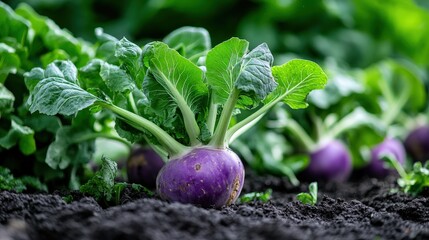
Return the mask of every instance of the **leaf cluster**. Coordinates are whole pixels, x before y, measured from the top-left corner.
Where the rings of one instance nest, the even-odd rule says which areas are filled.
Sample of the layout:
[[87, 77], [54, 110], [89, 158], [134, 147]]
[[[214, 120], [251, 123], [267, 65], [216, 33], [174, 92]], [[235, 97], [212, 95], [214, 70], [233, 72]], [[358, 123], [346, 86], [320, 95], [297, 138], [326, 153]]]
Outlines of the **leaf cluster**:
[[28, 176], [24, 176], [16, 179], [8, 168], [2, 167], [0, 165], [0, 190], [5, 190], [10, 191], [21, 192], [26, 190], [30, 188], [39, 191], [44, 191], [46, 192], [48, 190], [46, 185], [40, 182], [40, 180], [34, 177]]
[[[115, 178], [118, 170], [117, 163], [103, 156], [100, 170], [95, 173], [88, 181], [88, 182], [80, 186], [80, 191], [93, 197], [100, 202], [109, 203], [117, 205], [120, 204], [121, 195], [123, 191], [129, 184], [122, 182], [115, 182]], [[149, 195], [154, 195], [144, 187], [138, 184], [132, 184], [131, 187], [134, 191], [147, 193]]]
[[264, 192], [254, 192], [243, 194], [243, 195], [239, 197], [238, 201], [241, 203], [245, 203], [257, 201], [264, 202], [264, 203], [269, 201], [271, 199], [272, 195], [272, 189], [268, 189]]
[[309, 184], [309, 192], [307, 193], [300, 193], [296, 195], [297, 200], [304, 204], [315, 205], [317, 202], [318, 196], [317, 198], [318, 187], [317, 182], [313, 182]]

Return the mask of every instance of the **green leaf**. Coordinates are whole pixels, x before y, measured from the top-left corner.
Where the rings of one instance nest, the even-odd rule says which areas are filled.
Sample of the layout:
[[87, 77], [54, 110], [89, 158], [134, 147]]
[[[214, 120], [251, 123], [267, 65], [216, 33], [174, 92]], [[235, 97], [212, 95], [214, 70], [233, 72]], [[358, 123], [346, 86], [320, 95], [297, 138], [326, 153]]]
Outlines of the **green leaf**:
[[18, 69], [19, 69], [21, 65], [21, 61], [19, 57], [15, 52], [15, 49], [12, 47], [0, 42], [0, 83], [4, 83], [7, 77], [10, 73], [16, 73]]
[[191, 60], [192, 62], [196, 63], [202, 55], [203, 57], [211, 47], [211, 42], [209, 34], [207, 30], [203, 28], [191, 27], [183, 27], [175, 30], [166, 36], [163, 40], [169, 47], [175, 49], [179, 52], [185, 57]]
[[315, 63], [305, 60], [292, 60], [280, 66], [273, 66], [272, 71], [273, 75], [278, 84], [277, 88], [270, 94], [267, 97], [264, 101], [266, 104], [272, 102], [281, 100], [294, 109], [305, 108], [309, 105], [306, 102], [307, 95], [313, 90], [318, 89], [322, 89], [325, 85], [327, 81], [327, 77], [321, 68]]
[[45, 78], [44, 75], [45, 73], [43, 69], [38, 67], [36, 68], [32, 68], [30, 72], [26, 72], [24, 75], [24, 79], [25, 83], [26, 86], [29, 91], [33, 91], [33, 90], [35, 87], [40, 81], [41, 80]]
[[381, 95], [387, 103], [389, 108], [397, 108], [412, 112], [421, 110], [425, 105], [427, 103], [424, 85], [419, 76], [409, 67], [402, 63], [391, 60], [387, 60], [369, 68], [365, 72], [365, 83], [368, 94]]
[[24, 176], [20, 178], [20, 179], [24, 185], [33, 189], [40, 191], [48, 192], [48, 188], [47, 188], [46, 184], [42, 183], [38, 178], [30, 176]]
[[353, 98], [354, 95], [363, 93], [365, 89], [359, 75], [357, 74], [358, 72], [347, 71], [339, 67], [336, 62], [329, 61], [328, 63], [323, 66], [325, 71], [327, 73], [329, 80], [326, 85], [324, 89], [312, 91], [308, 96], [308, 101], [319, 108], [327, 109], [333, 105], [344, 101], [344, 99], [348, 97]]
[[300, 193], [297, 195], [297, 199], [302, 203], [304, 204], [315, 205], [317, 202], [317, 193], [318, 191], [317, 182], [313, 182], [309, 184], [309, 193]]
[[276, 88], [276, 84], [271, 73], [271, 66], [273, 62], [273, 57], [266, 44], [262, 44], [255, 48], [251, 52], [247, 53], [248, 45], [248, 41], [233, 38], [216, 46], [208, 53], [206, 61], [207, 65], [207, 82], [212, 87], [214, 96], [214, 102], [224, 104], [234, 89], [240, 90], [240, 95], [238, 101], [238, 106], [243, 107], [256, 106], [259, 100], [263, 99]]
[[[102, 64], [106, 63], [102, 60], [98, 59], [93, 59], [84, 66], [79, 69], [79, 83], [82, 88], [88, 91], [101, 98], [105, 98], [105, 95], [109, 96], [113, 95], [106, 83], [102, 78], [100, 73]], [[95, 89], [97, 91], [91, 91]]]
[[309, 188], [309, 192], [313, 199], [313, 204], [316, 204], [317, 200], [318, 186], [317, 182], [312, 182], [311, 184], [310, 182]]
[[169, 48], [165, 43], [155, 42], [150, 45], [145, 54], [144, 61], [150, 68], [150, 73], [153, 74], [154, 78], [170, 97], [166, 99], [159, 99], [158, 96], [154, 99], [149, 95], [149, 101], [173, 101], [181, 111], [184, 120], [184, 124], [190, 139], [193, 144], [197, 144], [197, 139], [200, 134], [200, 130], [196, 121], [196, 114], [202, 111], [204, 102], [209, 90], [203, 80], [203, 71], [190, 61], [182, 56], [176, 51]]
[[114, 179], [116, 176], [117, 170], [117, 163], [107, 158], [103, 157], [100, 170], [85, 184], [80, 187], [80, 191], [83, 193], [89, 194], [99, 201], [104, 200], [110, 201], [113, 196], [113, 192], [115, 184], [114, 183]]
[[271, 92], [275, 89], [277, 85], [272, 76], [271, 71], [271, 67], [273, 63], [273, 57], [267, 45], [265, 43], [260, 45], [255, 48], [250, 52], [244, 56], [241, 63], [240, 70], [238, 77], [235, 83], [235, 87], [240, 90], [247, 93], [250, 92], [255, 95], [253, 98], [263, 99]]
[[[33, 112], [37, 111], [49, 115], [61, 114], [66, 115], [70, 115], [92, 105], [99, 99], [95, 96], [82, 89], [77, 82], [77, 68], [69, 61], [56, 61], [55, 63], [49, 64], [45, 71], [43, 76], [31, 92], [27, 103], [30, 105], [30, 111]], [[29, 78], [26, 82], [30, 82], [30, 78], [36, 76], [30, 72], [30, 74], [25, 74], [26, 79]], [[37, 101], [33, 101], [33, 99], [37, 99]], [[32, 78], [31, 82], [35, 80]], [[32, 83], [27, 85], [32, 85]]]
[[72, 57], [72, 61], [76, 63], [77, 66], [81, 66], [85, 64], [95, 55], [94, 49], [92, 48], [90, 44], [80, 39], [75, 38], [70, 32], [65, 29], [62, 29], [50, 19], [39, 15], [27, 4], [20, 4], [16, 10], [15, 9], [16, 13], [22, 16], [30, 21], [31, 25], [34, 30], [34, 34], [42, 39], [45, 47], [52, 51], [58, 49], [62, 50]]
[[89, 162], [90, 159], [95, 150], [95, 144], [93, 138], [89, 138], [86, 136], [90, 136], [92, 132], [87, 128], [78, 127], [70, 126], [66, 126], [59, 129], [56, 134], [55, 141], [50, 144], [47, 151], [45, 161], [51, 168], [56, 169], [64, 169], [71, 165], [83, 164]]
[[306, 204], [313, 205], [313, 200], [312, 196], [308, 193], [300, 193], [296, 196], [297, 198], [301, 203]]
[[115, 56], [120, 60], [121, 64], [121, 68], [126, 70], [126, 71], [134, 80], [137, 88], [141, 88], [144, 78], [146, 74], [146, 69], [143, 64], [142, 57], [142, 50], [140, 47], [124, 38], [115, 43]]
[[0, 117], [5, 113], [11, 112], [13, 109], [13, 104], [15, 100], [15, 98], [13, 94], [2, 84], [0, 82]]
[[103, 62], [100, 67], [100, 75], [101, 77], [104, 81], [109, 89], [114, 92], [119, 92], [124, 93], [132, 91], [134, 88], [134, 83], [130, 76], [122, 69], [115, 65], [110, 64], [105, 62]]
[[207, 71], [206, 74], [207, 81], [212, 90], [214, 97], [214, 103], [220, 104], [224, 104], [235, 87], [235, 82], [238, 76], [238, 72], [236, 67], [241, 61], [248, 49], [248, 41], [236, 38], [231, 38], [231, 39], [219, 44], [209, 51], [207, 55], [206, 62]]
[[61, 120], [56, 116], [50, 116], [39, 114], [34, 113], [32, 114], [26, 118], [24, 120], [25, 125], [29, 127], [35, 131], [36, 132], [47, 131], [47, 132], [55, 134], [57, 131], [61, 126]]
[[116, 56], [115, 58], [116, 44], [119, 40], [108, 34], [104, 33], [103, 29], [101, 28], [97, 28], [95, 29], [95, 33], [97, 40], [97, 44], [99, 45], [96, 49], [96, 57], [112, 64], [114, 64], [118, 63], [118, 60]]
[[[14, 178], [9, 169], [4, 167], [0, 166], [0, 190], [5, 190], [10, 191], [12, 190], [17, 192], [21, 192], [24, 190], [26, 190], [26, 187], [24, 183], [19, 179]], [[1, 5], [1, 1], [0, 3]]]
[[164, 129], [171, 135], [176, 137], [176, 139], [182, 140], [186, 135], [186, 130], [183, 126], [183, 120], [180, 116], [180, 113], [176, 103], [171, 99], [169, 94], [157, 83], [152, 74], [149, 73], [146, 77], [143, 86], [144, 93], [147, 98], [152, 99], [145, 103], [146, 107], [144, 110], [144, 115], [150, 120], [160, 126]]
[[45, 67], [52, 62], [53, 62], [56, 60], [67, 60], [71, 58], [71, 57], [68, 53], [61, 49], [55, 49], [52, 51], [42, 55], [41, 58], [40, 57], [43, 67]]
[[253, 192], [245, 194], [239, 198], [239, 202], [242, 203], [246, 203], [254, 201], [267, 202], [271, 199], [272, 195], [272, 189], [268, 189], [264, 192]]
[[153, 43], [150, 53], [149, 51], [145, 58], [149, 63], [151, 72], [155, 78], [164, 88], [169, 94], [174, 101], [178, 104], [179, 108], [186, 108], [185, 104], [189, 107], [191, 111], [195, 111], [199, 108], [198, 103], [201, 98], [207, 95], [208, 90], [207, 87], [203, 81], [203, 71], [194, 64], [177, 53], [177, 51], [171, 49], [163, 43]]
[[34, 131], [30, 128], [26, 126], [23, 126], [19, 124], [15, 121], [11, 119], [11, 127], [6, 135], [1, 138], [0, 139], [0, 146], [4, 148], [9, 149], [17, 144], [18, 144], [20, 149], [23, 154], [28, 155], [34, 153], [36, 150], [36, 145], [34, 137]]
[[6, 37], [11, 37], [17, 40], [20, 44], [24, 44], [30, 27], [30, 23], [25, 19], [14, 12], [9, 6], [2, 2], [0, 2], [0, 28], [1, 30], [0, 35], [0, 39]]

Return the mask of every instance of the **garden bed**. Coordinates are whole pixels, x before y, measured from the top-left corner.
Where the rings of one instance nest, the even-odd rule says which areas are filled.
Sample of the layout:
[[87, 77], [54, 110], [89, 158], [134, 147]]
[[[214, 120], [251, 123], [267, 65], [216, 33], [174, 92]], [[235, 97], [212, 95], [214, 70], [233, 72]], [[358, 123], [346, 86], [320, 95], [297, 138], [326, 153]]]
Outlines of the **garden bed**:
[[426, 191], [422, 197], [415, 198], [399, 193], [392, 193], [391, 189], [395, 186], [394, 176], [384, 180], [367, 179], [340, 184], [319, 184], [319, 201], [315, 206], [305, 205], [295, 200], [296, 194], [306, 190], [308, 184], [303, 184], [299, 187], [293, 187], [283, 178], [269, 176], [265, 177], [248, 174], [243, 192], [264, 191], [268, 188], [273, 188], [272, 198], [268, 203], [255, 202], [233, 205], [219, 209], [206, 209], [178, 203], [169, 203], [154, 197], [146, 197], [142, 195], [124, 195], [120, 206], [102, 208], [93, 198], [76, 195], [74, 201], [67, 204], [60, 195], [40, 194], [19, 194], [8, 192], [0, 192], [0, 239], [173, 239], [385, 239], [429, 239], [429, 195]]

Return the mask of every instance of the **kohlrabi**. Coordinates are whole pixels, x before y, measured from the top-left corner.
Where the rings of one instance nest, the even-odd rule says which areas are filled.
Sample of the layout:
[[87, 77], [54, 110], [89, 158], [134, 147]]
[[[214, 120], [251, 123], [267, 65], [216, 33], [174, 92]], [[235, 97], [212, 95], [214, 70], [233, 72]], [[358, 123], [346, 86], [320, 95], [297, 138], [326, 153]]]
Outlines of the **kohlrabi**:
[[156, 179], [159, 172], [164, 165], [164, 161], [158, 153], [149, 146], [135, 146], [132, 150], [127, 160], [126, 167], [127, 172], [128, 182], [140, 184], [146, 187], [154, 189], [156, 186]]
[[365, 169], [370, 176], [380, 178], [386, 177], [389, 173], [393, 172], [391, 168], [387, 167], [383, 158], [385, 155], [389, 154], [394, 156], [394, 160], [398, 162], [401, 166], [405, 164], [406, 156], [405, 150], [403, 144], [399, 140], [391, 138], [386, 138], [385, 140], [371, 149], [370, 161], [369, 161], [368, 165]]
[[429, 160], [429, 126], [427, 125], [422, 125], [415, 128], [411, 131], [409, 133], [405, 139], [404, 144], [404, 145], [411, 158], [415, 161], [425, 162], [425, 161]]
[[[108, 109], [117, 115], [117, 129], [119, 134], [134, 142], [145, 138], [161, 155], [168, 155], [168, 161], [157, 176], [157, 190], [162, 199], [205, 206], [218, 207], [235, 202], [242, 189], [244, 177], [244, 168], [238, 156], [228, 148], [230, 141], [256, 122], [277, 103], [283, 102], [294, 108], [306, 108], [305, 98], [311, 90], [322, 88], [326, 82], [326, 75], [317, 64], [304, 60], [292, 60], [280, 66], [272, 67], [273, 57], [266, 44], [262, 44], [250, 51], [246, 40], [232, 38], [210, 49], [203, 38], [197, 38], [192, 47], [204, 45], [200, 53], [192, 52], [191, 56], [200, 56], [199, 61], [185, 57], [190, 48], [180, 47], [181, 53], [161, 42], [152, 42], [141, 48], [125, 39], [115, 42], [115, 56], [120, 60], [118, 65], [94, 59], [85, 68], [85, 77], [82, 76], [70, 61], [56, 61], [48, 65], [46, 69], [36, 68], [26, 74], [26, 80], [31, 92], [28, 103], [32, 112], [38, 111], [50, 115], [59, 114], [70, 115], [86, 108], [96, 111]], [[233, 124], [231, 120], [239, 109], [257, 109], [246, 118]]]
[[302, 147], [302, 151], [306, 154], [309, 161], [307, 168], [302, 172], [301, 176], [307, 180], [316, 181], [335, 181], [339, 182], [347, 180], [353, 168], [352, 159], [349, 148], [339, 138], [340, 135], [364, 125], [368, 125], [375, 122], [374, 117], [361, 108], [357, 108], [353, 111], [339, 119], [334, 114], [330, 114], [322, 121], [321, 117], [317, 116], [313, 116], [310, 124], [316, 131], [310, 132], [303, 127], [303, 123], [300, 123], [288, 114], [285, 108], [276, 108], [275, 115], [276, 119], [268, 121], [267, 126], [273, 129], [279, 129], [284, 130], [291, 138], [300, 142]]

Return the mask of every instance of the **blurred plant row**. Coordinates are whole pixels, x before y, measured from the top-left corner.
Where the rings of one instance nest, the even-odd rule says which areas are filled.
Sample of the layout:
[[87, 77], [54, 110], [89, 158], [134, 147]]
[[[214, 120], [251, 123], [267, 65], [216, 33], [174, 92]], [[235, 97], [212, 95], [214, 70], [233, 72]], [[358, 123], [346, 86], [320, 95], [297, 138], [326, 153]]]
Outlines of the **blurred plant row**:
[[[299, 179], [345, 181], [352, 175], [382, 177], [393, 172], [384, 168], [383, 158], [388, 154], [405, 166], [414, 161], [426, 161], [429, 157], [428, 81], [429, 57], [429, 5], [424, 1], [398, 0], [379, 1], [367, 0], [344, 1], [338, 0], [323, 0], [187, 1], [128, 1], [122, 2], [94, 0], [88, 1], [56, 1], [44, 0], [18, 4], [18, 1], [0, 2], [0, 30], [0, 165], [6, 173], [24, 179], [32, 178], [23, 182], [40, 182], [52, 189], [60, 186], [76, 189], [93, 174], [90, 164], [98, 165], [103, 154], [117, 160], [128, 156], [132, 145], [119, 136], [114, 125], [114, 116], [105, 110], [96, 114], [86, 110], [74, 118], [30, 114], [26, 105], [29, 84], [24, 79], [24, 73], [35, 67], [46, 67], [51, 61], [69, 59], [78, 67], [83, 67], [94, 57], [115, 62], [114, 45], [118, 38], [126, 37], [139, 40], [142, 44], [152, 39], [161, 39], [175, 29], [185, 25], [203, 27], [209, 30], [213, 44], [233, 36], [245, 37], [253, 47], [266, 41], [279, 63], [296, 57], [317, 61], [328, 75], [328, 87], [310, 94], [308, 109], [289, 111], [285, 105], [279, 105], [248, 133], [235, 140], [232, 146], [250, 166], [261, 173], [287, 175], [293, 184], [297, 184]], [[38, 14], [33, 7], [39, 12], [51, 16], [55, 21]], [[38, 184], [27, 184], [36, 188]]]

